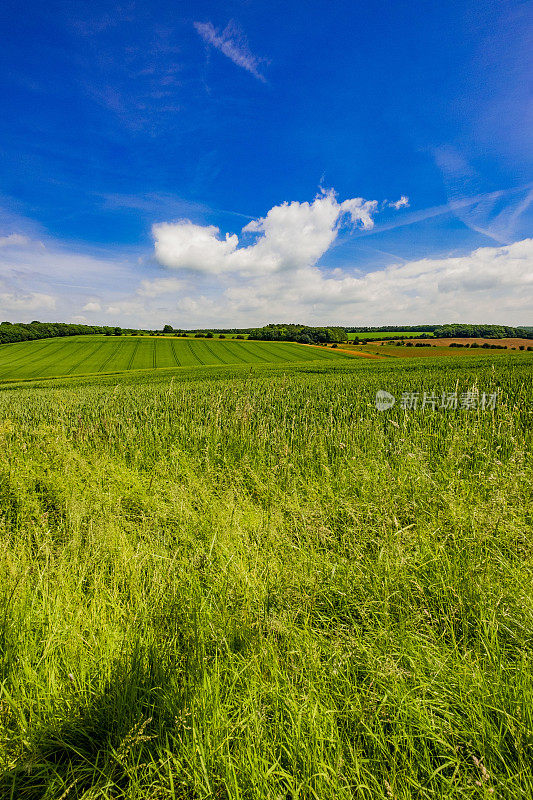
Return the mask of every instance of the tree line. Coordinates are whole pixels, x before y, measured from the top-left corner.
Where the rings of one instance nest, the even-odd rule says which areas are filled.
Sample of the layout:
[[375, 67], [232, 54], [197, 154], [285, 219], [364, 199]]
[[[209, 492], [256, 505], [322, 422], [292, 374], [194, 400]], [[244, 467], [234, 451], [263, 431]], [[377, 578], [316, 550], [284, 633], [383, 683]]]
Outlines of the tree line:
[[304, 344], [315, 344], [336, 343], [345, 342], [347, 339], [347, 333], [345, 329], [340, 327], [312, 327], [300, 324], [270, 324], [261, 328], [252, 329], [249, 334], [250, 339], [262, 341], [283, 341], [296, 342]]
[[5, 321], [0, 324], [0, 344], [17, 342], [47, 338], [64, 337], [80, 335], [95, 334], [118, 335], [123, 329], [114, 327], [64, 323], [44, 323], [37, 321], [29, 323], [13, 323]]
[[[276, 324], [272, 323], [260, 328], [236, 329], [214, 329], [207, 331], [174, 329], [169, 323], [162, 328], [164, 333], [174, 332], [177, 336], [195, 333], [199, 337], [207, 336], [212, 337], [214, 333], [240, 333], [239, 338], [244, 338], [242, 334], [248, 334], [249, 338], [261, 341], [287, 341], [308, 344], [344, 343], [348, 338], [347, 332], [363, 333], [372, 332], [393, 334], [389, 336], [382, 336], [383, 340], [409, 338], [393, 332], [401, 330], [403, 334], [421, 333], [420, 338], [430, 338], [432, 333], [437, 338], [484, 338], [491, 339], [516, 338], [533, 339], [533, 328], [478, 324], [463, 324], [396, 326], [362, 326], [356, 327], [320, 326], [314, 327], [301, 324]], [[124, 333], [140, 334], [140, 329], [124, 329], [114, 326], [99, 326], [74, 323], [45, 323], [38, 321], [27, 323], [13, 323], [5, 321], [0, 324], [0, 344], [47, 338], [94, 334], [117, 335]], [[156, 331], [146, 330], [142, 333], [156, 335]], [[360, 341], [356, 336], [354, 342]]]
[[533, 339], [533, 330], [528, 328], [503, 326], [504, 325], [463, 324], [446, 324], [448, 325], [439, 326], [434, 329], [434, 336], [441, 338], [486, 338], [490, 339], [519, 338]]

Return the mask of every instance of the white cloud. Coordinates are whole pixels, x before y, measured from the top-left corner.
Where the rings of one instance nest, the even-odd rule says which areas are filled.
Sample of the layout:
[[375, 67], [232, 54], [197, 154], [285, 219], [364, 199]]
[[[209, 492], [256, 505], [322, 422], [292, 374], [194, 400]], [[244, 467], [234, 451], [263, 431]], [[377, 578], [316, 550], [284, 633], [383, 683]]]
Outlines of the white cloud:
[[216, 227], [196, 225], [188, 221], [154, 226], [156, 253], [163, 266], [145, 258], [139, 264], [137, 251], [110, 257], [109, 253], [91, 254], [73, 251], [64, 243], [46, 239], [46, 249], [37, 241], [0, 249], [0, 319], [23, 320], [40, 319], [72, 321], [85, 312], [96, 324], [153, 327], [169, 322], [177, 327], [238, 326], [258, 325], [277, 320], [345, 324], [394, 324], [428, 322], [475, 321], [514, 324], [533, 324], [533, 239], [524, 239], [508, 245], [485, 247], [464, 254], [399, 262], [395, 256], [383, 254], [388, 266], [363, 274], [351, 266], [328, 269], [322, 256], [334, 245], [341, 230], [357, 224], [360, 233], [372, 232], [377, 203], [356, 198], [339, 202], [333, 192], [323, 193], [309, 203], [287, 202], [271, 209], [265, 216], [246, 225], [242, 233], [222, 236]]
[[410, 205], [408, 196], [402, 195], [398, 201], [392, 202], [388, 202], [388, 206], [397, 210], [404, 208], [408, 208]]
[[22, 292], [0, 292], [0, 310], [7, 313], [11, 312], [20, 313], [25, 313], [39, 310], [48, 311], [54, 310], [56, 306], [56, 298], [52, 295], [36, 292]]
[[266, 83], [266, 79], [259, 71], [259, 65], [264, 60], [253, 55], [250, 51], [247, 43], [242, 33], [232, 21], [220, 34], [214, 27], [211, 22], [204, 23], [194, 22], [195, 29], [206, 43], [214, 47], [225, 55], [236, 65], [246, 70], [263, 83]]
[[0, 247], [19, 247], [28, 244], [30, 240], [25, 236], [15, 233], [5, 236], [0, 236]]
[[[463, 256], [423, 259], [397, 264], [358, 276], [345, 269], [327, 270], [318, 266], [319, 260], [333, 244], [341, 226], [350, 222], [367, 231], [372, 229], [378, 203], [356, 198], [339, 203], [334, 191], [319, 194], [312, 203], [284, 203], [271, 209], [265, 217], [252, 221], [243, 228], [240, 236], [227, 234], [224, 238], [216, 226], [199, 226], [185, 220], [175, 223], [164, 223], [153, 227], [156, 259], [163, 265], [180, 271], [173, 304], [171, 298], [174, 287], [163, 279], [145, 281], [136, 294], [160, 298], [189, 319], [191, 325], [210, 324], [242, 325], [263, 323], [274, 318], [282, 320], [298, 319], [312, 323], [335, 321], [348, 324], [469, 320], [523, 324], [530, 318], [533, 295], [533, 240], [529, 239], [506, 246], [480, 248]], [[392, 207], [404, 208], [409, 200], [403, 195]], [[246, 244], [249, 234], [257, 238]]]
[[171, 277], [173, 278], [160, 278], [153, 280], [143, 280], [137, 291], [137, 294], [142, 297], [143, 296], [150, 298], [177, 292], [181, 290], [185, 287], [185, 283], [181, 280]]
[[162, 223], [153, 226], [156, 259], [164, 266], [177, 269], [190, 270], [209, 274], [238, 273], [249, 276], [294, 270], [313, 265], [329, 248], [337, 237], [339, 227], [346, 218], [363, 229], [370, 229], [373, 225], [373, 216], [377, 211], [377, 202], [354, 197], [339, 204], [334, 191], [327, 191], [317, 196], [313, 202], [287, 202], [272, 208], [265, 217], [252, 221], [242, 229], [242, 234], [257, 234], [259, 238], [252, 244], [242, 247], [237, 235], [226, 234], [225, 238], [220, 238], [220, 230], [214, 226], [198, 226], [185, 219], [175, 223]]
[[531, 310], [533, 299], [533, 238], [499, 248], [480, 248], [465, 256], [412, 261], [356, 277], [336, 270], [335, 278], [313, 266], [279, 276], [271, 276], [246, 284], [230, 286], [224, 294], [235, 316], [242, 311], [270, 319], [275, 308], [279, 319], [300, 319], [310, 322], [337, 321], [346, 324], [441, 322], [456, 320], [524, 324], [531, 323]]
[[226, 258], [236, 250], [238, 243], [238, 236], [227, 234], [225, 239], [218, 239], [219, 229], [214, 226], [200, 226], [185, 220], [177, 223], [163, 223], [153, 226], [153, 234], [155, 238], [155, 251], [157, 260], [165, 266], [170, 267], [187, 269], [202, 272], [223, 272], [226, 264]]
[[[32, 319], [70, 321], [83, 310], [89, 310], [97, 314], [96, 305], [99, 297], [103, 297], [105, 303], [111, 303], [114, 296], [123, 294], [125, 286], [137, 286], [140, 268], [121, 256], [112, 259], [107, 253], [100, 256], [71, 250], [63, 243], [48, 239], [45, 246], [42, 241], [16, 235], [16, 241], [9, 237], [11, 246], [0, 247], [0, 317], [13, 321], [28, 321]], [[104, 312], [93, 318], [98, 323], [105, 322]], [[83, 308], [92, 304], [92, 308]]]

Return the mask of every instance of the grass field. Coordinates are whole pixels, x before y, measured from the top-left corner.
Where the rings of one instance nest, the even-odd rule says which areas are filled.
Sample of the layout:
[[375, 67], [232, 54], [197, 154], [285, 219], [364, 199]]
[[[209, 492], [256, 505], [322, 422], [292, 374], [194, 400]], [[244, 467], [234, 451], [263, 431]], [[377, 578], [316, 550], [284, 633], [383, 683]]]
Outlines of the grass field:
[[271, 363], [286, 364], [316, 360], [340, 359], [342, 355], [297, 344], [243, 341], [229, 341], [192, 339], [188, 340], [169, 337], [110, 337], [93, 335], [23, 342], [0, 346], [0, 381], [99, 373], [111, 373], [134, 370], [233, 364], [252, 364]]
[[[249, 800], [432, 800], [436, 798], [528, 800], [533, 796], [533, 599], [531, 354], [410, 361], [337, 358], [321, 362], [236, 364], [83, 377], [1, 388], [0, 404], [0, 798], [14, 800], [106, 799]], [[495, 408], [403, 409], [399, 401], [386, 413], [374, 408], [378, 388], [400, 397], [402, 392], [499, 393]], [[102, 352], [93, 364], [106, 367]]]

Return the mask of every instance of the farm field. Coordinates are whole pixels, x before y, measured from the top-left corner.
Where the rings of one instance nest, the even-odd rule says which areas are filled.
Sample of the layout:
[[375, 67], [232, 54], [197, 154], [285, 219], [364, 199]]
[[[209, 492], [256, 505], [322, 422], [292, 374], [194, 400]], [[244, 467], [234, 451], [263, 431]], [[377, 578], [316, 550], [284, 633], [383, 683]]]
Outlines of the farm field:
[[439, 346], [445, 346], [451, 343], [472, 344], [474, 342], [481, 345], [486, 343], [491, 344], [505, 345], [509, 348], [515, 348], [533, 346], [533, 339], [513, 338], [491, 339], [475, 337], [469, 338], [459, 337], [457, 338], [435, 338], [433, 343]]
[[[161, 800], [165, 798], [380, 800], [419, 798], [529, 800], [533, 795], [533, 600], [531, 352], [478, 357], [416, 360], [330, 358], [322, 361], [222, 365], [45, 380], [40, 384], [2, 385], [0, 408], [0, 797], [21, 800]], [[458, 393], [458, 407], [401, 406], [402, 395], [422, 397], [425, 392], [437, 397]], [[376, 391], [388, 391], [398, 400], [388, 412], [375, 409]], [[482, 393], [496, 400], [482, 408]]]
[[287, 364], [317, 360], [340, 359], [342, 355], [330, 351], [313, 349], [297, 344], [243, 341], [218, 341], [206, 339], [194, 339], [186, 340], [169, 337], [134, 337], [130, 336], [112, 337], [95, 335], [91, 336], [77, 336], [0, 345], [0, 381], [78, 375], [164, 368], [214, 366], [228, 364]]
[[[525, 339], [504, 339], [500, 340], [488, 339], [435, 339], [422, 345], [418, 342], [416, 346], [396, 345], [388, 341], [359, 345], [350, 343], [339, 344], [336, 352], [354, 353], [383, 358], [404, 358], [471, 357], [477, 356], [486, 357], [503, 355], [513, 348], [518, 352], [521, 345], [525, 350], [533, 345], [533, 341]], [[461, 348], [449, 347], [453, 343], [470, 344], [475, 341], [481, 345], [485, 343], [490, 344], [507, 345], [507, 350], [503, 349]]]
[[352, 340], [356, 338], [374, 340], [380, 340], [384, 338], [382, 337], [404, 336], [412, 338], [419, 338], [423, 333], [432, 337], [433, 333], [430, 331], [395, 331], [393, 332], [347, 332], [348, 340]]

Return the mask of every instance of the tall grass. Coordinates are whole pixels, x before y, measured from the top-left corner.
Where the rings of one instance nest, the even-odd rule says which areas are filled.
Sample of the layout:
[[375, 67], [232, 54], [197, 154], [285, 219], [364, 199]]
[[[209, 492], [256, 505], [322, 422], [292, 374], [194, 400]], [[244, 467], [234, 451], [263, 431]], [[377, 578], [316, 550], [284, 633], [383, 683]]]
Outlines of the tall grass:
[[[478, 362], [447, 359], [446, 364], [351, 362], [340, 371], [266, 368], [190, 373], [187, 380], [152, 378], [13, 389], [0, 393], [0, 483], [2, 551], [0, 557], [0, 798], [270, 798], [530, 798], [533, 794], [532, 743], [533, 673], [533, 614], [531, 520], [531, 362], [526, 356]], [[465, 391], [473, 387], [501, 394], [495, 410], [376, 411], [375, 390]]]

